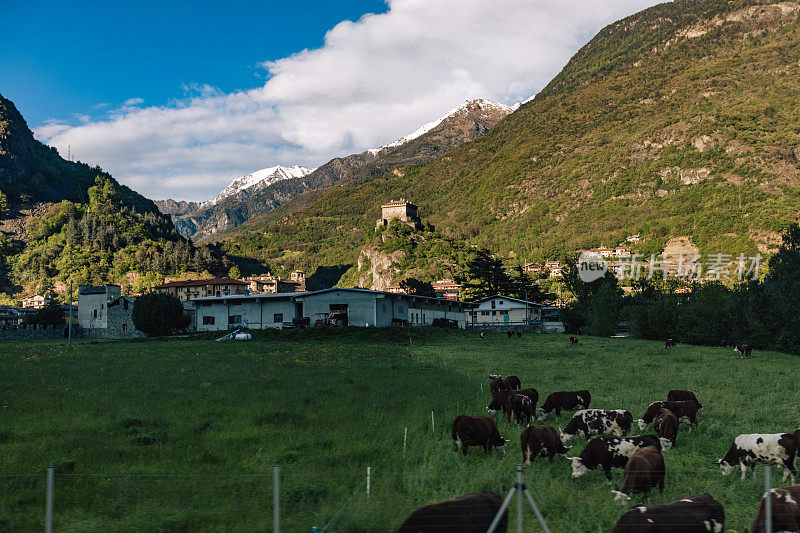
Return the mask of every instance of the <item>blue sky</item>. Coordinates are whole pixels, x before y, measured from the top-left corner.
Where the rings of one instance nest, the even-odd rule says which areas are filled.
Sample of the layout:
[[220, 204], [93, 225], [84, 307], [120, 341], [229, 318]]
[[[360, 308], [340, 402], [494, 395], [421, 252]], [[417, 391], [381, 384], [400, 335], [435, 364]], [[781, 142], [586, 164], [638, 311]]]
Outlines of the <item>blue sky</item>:
[[147, 105], [161, 105], [184, 95], [183, 87], [195, 84], [210, 84], [226, 92], [263, 85], [266, 72], [256, 66], [263, 61], [278, 59], [304, 49], [321, 47], [326, 31], [345, 19], [358, 20], [364, 13], [384, 13], [388, 6], [381, 0], [333, 0], [306, 2], [224, 2], [198, 1], [80, 2], [8, 0], [0, 11], [0, 92], [15, 103], [32, 126], [37, 126], [50, 119], [79, 115], [99, 116], [103, 103], [117, 107], [130, 98], [142, 98]]
[[15, 102], [38, 137], [66, 157], [68, 146], [75, 159], [99, 166], [149, 198], [208, 200], [235, 178], [274, 165], [318, 166], [330, 159], [392, 142], [468, 100], [483, 98], [510, 105], [531, 98], [554, 77], [574, 53], [604, 26], [658, 2], [654, 0], [315, 0], [303, 2], [207, 2], [141, 1], [136, 3], [6, 0], [0, 13], [0, 93]]

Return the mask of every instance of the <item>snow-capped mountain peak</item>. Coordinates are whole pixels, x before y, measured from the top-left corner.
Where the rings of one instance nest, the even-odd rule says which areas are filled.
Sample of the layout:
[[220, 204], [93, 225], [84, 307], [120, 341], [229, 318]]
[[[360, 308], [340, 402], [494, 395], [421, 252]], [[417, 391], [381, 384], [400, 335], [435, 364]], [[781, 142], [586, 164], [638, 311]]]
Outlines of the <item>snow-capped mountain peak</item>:
[[295, 165], [287, 167], [279, 165], [256, 171], [250, 174], [239, 177], [235, 179], [212, 200], [205, 203], [213, 205], [225, 198], [256, 186], [265, 187], [282, 180], [303, 177], [310, 173], [315, 169], [310, 169], [299, 165]]

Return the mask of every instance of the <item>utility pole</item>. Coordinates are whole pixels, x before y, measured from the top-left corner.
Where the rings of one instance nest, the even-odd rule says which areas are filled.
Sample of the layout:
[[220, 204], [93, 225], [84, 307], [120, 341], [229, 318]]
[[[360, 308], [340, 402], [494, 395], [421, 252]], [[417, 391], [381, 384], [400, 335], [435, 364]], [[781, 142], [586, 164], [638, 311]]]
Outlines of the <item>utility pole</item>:
[[72, 345], [71, 344], [72, 334], [72, 280], [70, 280], [69, 293], [69, 315], [68, 322], [69, 320], [68, 328], [69, 332], [68, 337], [68, 344]]

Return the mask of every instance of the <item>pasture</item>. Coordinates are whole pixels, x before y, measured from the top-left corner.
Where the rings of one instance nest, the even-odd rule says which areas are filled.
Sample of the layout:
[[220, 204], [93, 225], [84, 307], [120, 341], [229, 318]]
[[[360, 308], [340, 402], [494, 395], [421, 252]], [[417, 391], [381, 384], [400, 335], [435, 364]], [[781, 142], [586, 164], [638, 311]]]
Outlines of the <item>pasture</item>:
[[[660, 342], [582, 337], [582, 346], [570, 346], [566, 336], [528, 334], [515, 339], [492, 333], [483, 341], [475, 333], [426, 329], [258, 332], [253, 341], [217, 343], [207, 338], [121, 342], [78, 341], [69, 347], [62, 341], [0, 342], [0, 529], [25, 530], [42, 528], [44, 513], [44, 469], [56, 465], [55, 528], [60, 531], [270, 531], [272, 526], [272, 465], [282, 465], [283, 530], [304, 531], [323, 526], [341, 509], [328, 531], [394, 531], [414, 508], [471, 491], [493, 490], [506, 495], [521, 457], [519, 439], [522, 429], [496, 417], [502, 437], [510, 439], [506, 454], [485, 455], [476, 447], [464, 458], [453, 452], [449, 425], [456, 414], [483, 414], [489, 401], [488, 374], [518, 374], [524, 387], [536, 387], [542, 400], [552, 391], [586, 388], [592, 392], [592, 408], [628, 409], [638, 419], [651, 401], [665, 399], [669, 388], [693, 389], [705, 406], [698, 428], [679, 432], [677, 449], [666, 451], [666, 492], [631, 502], [663, 503], [708, 490], [726, 507], [726, 530], [741, 531], [753, 518], [763, 487], [763, 470], [741, 482], [737, 473], [723, 478], [713, 461], [724, 455], [737, 433], [795, 431], [800, 425], [800, 415], [794, 395], [800, 362], [795, 356], [761, 351], [744, 361], [730, 349], [684, 346], [667, 351]], [[526, 482], [553, 532], [607, 532], [627, 507], [614, 503], [602, 471], [592, 471], [573, 481], [568, 460], [557, 457], [553, 463], [538, 458], [526, 475]], [[369, 500], [363, 486], [367, 465], [373, 468]], [[545, 422], [563, 428], [572, 413]], [[586, 441], [576, 438], [570, 455], [579, 453]], [[434, 431], [430, 428], [430, 412], [440, 408]], [[526, 510], [526, 530], [532, 530], [534, 516]], [[781, 485], [777, 467], [773, 468], [773, 486]], [[404, 455], [402, 439], [404, 428], [410, 428]], [[621, 470], [614, 470], [614, 484], [622, 484]]]

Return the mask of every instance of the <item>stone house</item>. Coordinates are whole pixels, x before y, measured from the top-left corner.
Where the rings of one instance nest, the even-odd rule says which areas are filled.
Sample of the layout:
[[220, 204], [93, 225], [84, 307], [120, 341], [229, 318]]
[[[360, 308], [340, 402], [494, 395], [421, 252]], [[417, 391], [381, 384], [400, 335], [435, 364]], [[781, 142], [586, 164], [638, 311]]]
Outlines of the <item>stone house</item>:
[[121, 287], [117, 285], [107, 285], [103, 286], [80, 286], [78, 297], [78, 323], [82, 336], [93, 338], [100, 338], [119, 339], [144, 337], [144, 333], [134, 327], [132, 317], [135, 298], [121, 295]]

